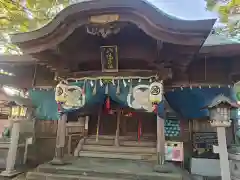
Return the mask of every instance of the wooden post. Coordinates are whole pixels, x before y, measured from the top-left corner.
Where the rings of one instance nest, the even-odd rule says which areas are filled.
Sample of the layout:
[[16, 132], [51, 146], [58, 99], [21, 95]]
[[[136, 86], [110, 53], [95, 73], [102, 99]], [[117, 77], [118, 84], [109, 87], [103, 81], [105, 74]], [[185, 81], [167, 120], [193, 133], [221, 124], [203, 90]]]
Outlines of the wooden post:
[[164, 164], [165, 156], [165, 142], [164, 125], [164, 119], [163, 119], [157, 115], [157, 163], [158, 165], [162, 165]]
[[115, 146], [119, 146], [119, 141], [120, 127], [120, 117], [121, 113], [119, 109], [117, 112], [117, 125], [116, 129], [115, 142]]
[[99, 131], [100, 127], [101, 113], [101, 109], [100, 107], [98, 114], [97, 126], [96, 131], [96, 142], [100, 141], [99, 140]]
[[122, 132], [124, 136], [127, 135], [127, 123], [126, 118], [125, 118], [121, 120], [122, 122], [123, 132]]
[[62, 114], [61, 114], [58, 122], [56, 143], [55, 156], [53, 160], [52, 159], [51, 164], [57, 164], [55, 165], [64, 164], [63, 158], [64, 156], [65, 137], [66, 135], [66, 127], [67, 115], [68, 114], [64, 113]]
[[230, 168], [228, 156], [227, 147], [226, 138], [226, 134], [225, 127], [217, 127], [218, 145], [219, 146], [213, 146], [214, 153], [219, 153], [220, 159], [221, 177], [224, 180], [231, 180], [230, 172]]
[[90, 120], [89, 116], [87, 116], [85, 117], [84, 130], [84, 136], [87, 136], [88, 134], [88, 130], [89, 118]]
[[16, 175], [20, 173], [15, 170], [15, 164], [17, 155], [18, 145], [19, 138], [20, 132], [20, 121], [18, 120], [14, 121], [13, 122], [11, 133], [11, 138], [8, 153], [6, 161], [6, 167], [5, 171], [2, 172], [1, 175], [4, 176], [10, 177]]

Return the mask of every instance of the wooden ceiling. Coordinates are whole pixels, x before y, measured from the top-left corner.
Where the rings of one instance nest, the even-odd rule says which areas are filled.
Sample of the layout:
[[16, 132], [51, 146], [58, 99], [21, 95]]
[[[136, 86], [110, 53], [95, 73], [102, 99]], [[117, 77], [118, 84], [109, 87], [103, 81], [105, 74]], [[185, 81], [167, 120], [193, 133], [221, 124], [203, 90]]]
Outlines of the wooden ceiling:
[[101, 64], [100, 47], [108, 45], [117, 45], [118, 49], [119, 69], [124, 70], [128, 69], [151, 70], [159, 70], [165, 67], [171, 67], [175, 66], [175, 68], [186, 69], [194, 54], [198, 53], [199, 47], [197, 46], [185, 46], [177, 45], [156, 40], [149, 36], [135, 25], [131, 23], [126, 23], [118, 34], [110, 35], [109, 37], [105, 38], [88, 34], [86, 30], [86, 26], [83, 26], [74, 31], [67, 39], [55, 47], [55, 48], [32, 54], [33, 57], [39, 60], [39, 63], [44, 64], [49, 67], [52, 71], [56, 71], [60, 73], [65, 72], [92, 71], [101, 71]]

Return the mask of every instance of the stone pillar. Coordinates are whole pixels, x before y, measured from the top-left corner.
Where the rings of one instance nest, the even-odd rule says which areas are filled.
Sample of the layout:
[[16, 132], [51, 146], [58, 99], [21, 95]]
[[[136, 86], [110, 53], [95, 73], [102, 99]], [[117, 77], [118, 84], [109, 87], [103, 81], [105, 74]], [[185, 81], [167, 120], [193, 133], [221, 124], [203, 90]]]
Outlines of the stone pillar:
[[165, 142], [164, 125], [164, 119], [160, 117], [157, 114], [157, 163], [158, 165], [162, 165], [164, 164], [165, 156]]
[[13, 123], [11, 133], [11, 138], [10, 142], [9, 149], [6, 161], [6, 170], [1, 173], [2, 176], [7, 176], [9, 177], [14, 176], [20, 173], [15, 170], [15, 163], [17, 155], [18, 145], [20, 130], [20, 121], [16, 120], [17, 121], [13, 121]]
[[239, 180], [240, 178], [240, 146], [234, 146], [236, 147], [232, 147], [229, 151], [230, 167], [231, 180]]
[[57, 164], [55, 165], [64, 164], [63, 157], [64, 159], [64, 150], [65, 144], [66, 128], [67, 114], [65, 113], [62, 114], [61, 113], [59, 118], [57, 131], [56, 144], [55, 155], [54, 159], [51, 162], [51, 164]]
[[213, 146], [214, 153], [219, 153], [220, 159], [221, 176], [223, 180], [231, 180], [230, 177], [230, 167], [228, 157], [227, 147], [226, 138], [226, 134], [225, 127], [220, 127], [222, 126], [218, 127], [217, 128], [218, 142], [218, 146]]

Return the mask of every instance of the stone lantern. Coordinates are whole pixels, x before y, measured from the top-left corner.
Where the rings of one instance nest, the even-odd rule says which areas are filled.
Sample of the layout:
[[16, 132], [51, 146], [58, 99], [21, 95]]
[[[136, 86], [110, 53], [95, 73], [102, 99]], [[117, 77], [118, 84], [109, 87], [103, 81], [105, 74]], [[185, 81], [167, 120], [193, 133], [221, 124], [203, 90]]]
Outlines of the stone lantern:
[[231, 113], [231, 109], [235, 109], [239, 107], [240, 106], [236, 103], [231, 101], [230, 99], [223, 95], [220, 95], [213, 99], [213, 100], [210, 105], [207, 106], [208, 111], [209, 109], [210, 122], [212, 127], [230, 127], [231, 125], [231, 117], [230, 119]]
[[210, 121], [212, 127], [216, 127], [217, 131], [218, 141], [218, 146], [213, 146], [213, 149], [214, 153], [219, 153], [220, 160], [221, 174], [223, 180], [230, 180], [230, 173], [228, 156], [226, 138], [226, 133], [225, 128], [230, 127], [231, 125], [231, 117], [230, 119], [231, 114], [231, 110], [234, 109], [238, 108], [240, 106], [236, 103], [231, 101], [230, 99], [223, 95], [218, 95], [220, 96], [215, 97], [211, 103], [206, 107], [209, 111]]

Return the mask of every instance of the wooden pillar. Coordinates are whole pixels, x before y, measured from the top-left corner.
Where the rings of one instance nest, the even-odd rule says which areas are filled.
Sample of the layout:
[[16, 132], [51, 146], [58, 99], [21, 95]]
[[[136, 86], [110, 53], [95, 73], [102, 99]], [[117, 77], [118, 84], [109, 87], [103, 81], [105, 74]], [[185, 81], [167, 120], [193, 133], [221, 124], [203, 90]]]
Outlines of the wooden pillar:
[[54, 159], [51, 162], [51, 164], [57, 164], [55, 165], [64, 164], [63, 158], [64, 156], [65, 137], [66, 135], [66, 127], [67, 115], [68, 114], [64, 113], [60, 115], [58, 123], [57, 132], [56, 144], [55, 155]]
[[8, 153], [6, 161], [6, 169], [1, 174], [2, 176], [6, 176], [10, 177], [16, 175], [20, 173], [15, 170], [15, 164], [17, 155], [18, 145], [19, 138], [20, 132], [20, 121], [18, 120], [14, 121], [13, 122], [13, 123], [11, 131], [11, 138]]
[[123, 132], [122, 132], [124, 136], [127, 135], [127, 119], [125, 118], [121, 120], [122, 124], [122, 128]]
[[98, 114], [97, 124], [96, 131], [96, 142], [100, 141], [99, 140], [99, 131], [100, 127], [101, 113], [101, 109], [99, 109]]
[[160, 117], [157, 114], [157, 163], [158, 165], [162, 165], [164, 164], [165, 156], [165, 142], [164, 125], [164, 119]]
[[89, 120], [89, 116], [86, 116], [85, 118], [84, 131], [84, 136], [87, 136], [88, 134], [88, 128]]
[[115, 142], [115, 146], [119, 146], [119, 141], [120, 127], [120, 120], [121, 116], [120, 118], [121, 113], [122, 112], [118, 110], [117, 113], [117, 125], [116, 129]]

